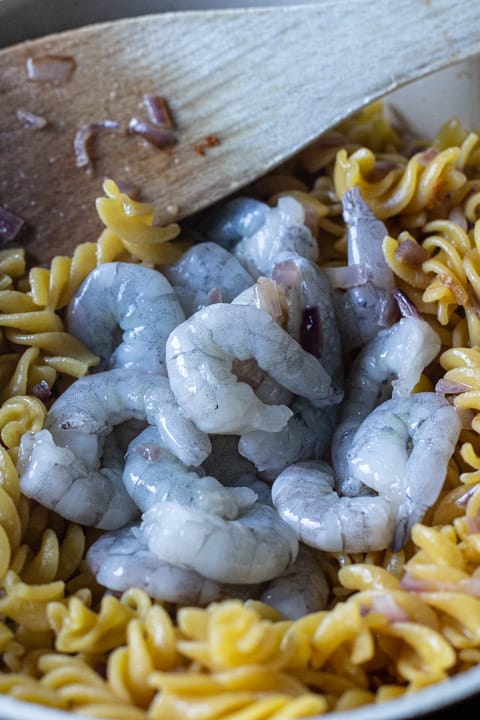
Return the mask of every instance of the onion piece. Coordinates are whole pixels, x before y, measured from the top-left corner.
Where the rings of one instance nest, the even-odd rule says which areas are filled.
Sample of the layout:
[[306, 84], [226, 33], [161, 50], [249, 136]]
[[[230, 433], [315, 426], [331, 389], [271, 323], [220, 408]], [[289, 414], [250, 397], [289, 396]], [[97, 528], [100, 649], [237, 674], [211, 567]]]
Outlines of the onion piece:
[[423, 246], [411, 240], [407, 239], [399, 244], [394, 253], [396, 259], [407, 264], [418, 268], [423, 262], [427, 260], [430, 256]]
[[299, 343], [305, 351], [319, 358], [321, 354], [323, 346], [323, 336], [321, 318], [318, 305], [313, 305], [304, 307], [302, 315]]
[[24, 110], [20, 108], [16, 110], [16, 114], [17, 118], [24, 128], [29, 129], [36, 130], [40, 130], [46, 127], [48, 121], [43, 117], [29, 111]]
[[423, 318], [420, 312], [416, 306], [407, 296], [403, 291], [397, 288], [393, 292], [393, 296], [396, 302], [402, 317]]
[[170, 111], [166, 100], [161, 96], [153, 94], [145, 94], [143, 100], [151, 122], [158, 126], [165, 128], [173, 128], [174, 125]]
[[444, 377], [437, 381], [435, 388], [435, 392], [443, 394], [452, 394], [457, 395], [471, 390], [472, 388], [469, 386], [459, 382], [450, 380]]
[[138, 118], [134, 117], [129, 121], [128, 128], [128, 132], [139, 135], [149, 143], [161, 149], [170, 146], [176, 142], [176, 138], [171, 128], [163, 128], [157, 127], [148, 121], [144, 121]]
[[94, 136], [102, 129], [112, 130], [116, 132], [120, 131], [120, 125], [117, 121], [105, 120], [99, 122], [89, 123], [81, 127], [77, 132], [74, 139], [74, 148], [77, 167], [91, 167], [92, 161], [89, 151], [89, 145]]
[[24, 227], [25, 221], [21, 218], [2, 206], [0, 206], [0, 247], [10, 243], [15, 239]]
[[119, 192], [128, 195], [130, 199], [134, 200], [138, 200], [141, 194], [140, 189], [137, 185], [132, 182], [128, 181], [117, 180], [116, 182]]
[[214, 304], [221, 303], [223, 302], [222, 292], [221, 288], [213, 288], [208, 292], [205, 304], [207, 306]]
[[149, 463], [155, 463], [159, 461], [162, 453], [158, 444], [150, 443], [144, 443], [135, 447], [135, 454], [142, 458], [144, 460]]
[[462, 508], [466, 508], [470, 499], [477, 493], [479, 489], [478, 486], [472, 486], [456, 500], [455, 504]]
[[29, 57], [26, 62], [27, 76], [29, 80], [39, 82], [51, 82], [55, 84], [61, 84], [67, 81], [75, 69], [76, 65], [74, 58], [70, 56], [52, 55], [46, 55], [38, 57]]
[[300, 281], [299, 271], [297, 265], [293, 259], [288, 259], [277, 262], [274, 267], [271, 274], [271, 278], [274, 282], [283, 287], [286, 287], [298, 285]]
[[353, 265], [334, 267], [324, 267], [323, 269], [331, 285], [332, 289], [348, 289], [366, 284], [368, 281], [368, 276], [366, 266], [362, 264], [353, 264]]
[[371, 613], [383, 613], [391, 623], [400, 622], [408, 622], [411, 618], [407, 611], [398, 604], [391, 595], [387, 594], [382, 595], [378, 595], [373, 598], [370, 610]]
[[[480, 597], [480, 578], [476, 577], [470, 577], [451, 581], [440, 580], [433, 577], [429, 578], [416, 578], [413, 573], [407, 570], [401, 581], [401, 587], [406, 590], [417, 593], [428, 592], [442, 592], [461, 593], [470, 595], [474, 597]], [[471, 533], [475, 534], [479, 532], [478, 527], [474, 522], [470, 524], [471, 519], [475, 522], [476, 518], [466, 518], [467, 525], [472, 527]]]
[[41, 400], [48, 400], [51, 395], [51, 390], [48, 384], [45, 380], [42, 380], [32, 388], [32, 394]]
[[429, 147], [422, 152], [417, 155], [417, 160], [419, 164], [425, 167], [438, 156], [439, 152], [435, 147]]

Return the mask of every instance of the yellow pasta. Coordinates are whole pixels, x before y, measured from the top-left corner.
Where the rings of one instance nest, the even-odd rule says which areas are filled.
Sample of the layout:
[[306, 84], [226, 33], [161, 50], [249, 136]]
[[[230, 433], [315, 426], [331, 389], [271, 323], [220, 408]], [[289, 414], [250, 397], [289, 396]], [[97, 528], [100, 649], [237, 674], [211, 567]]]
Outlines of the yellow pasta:
[[[381, 103], [375, 103], [330, 132], [296, 158], [252, 187], [252, 192], [274, 204], [280, 195], [293, 194], [306, 209], [306, 220], [318, 242], [322, 264], [343, 264], [346, 247], [340, 200], [346, 189], [358, 184], [365, 199], [389, 229], [382, 248], [399, 286], [439, 333], [443, 347], [438, 363], [427, 369], [416, 389], [433, 389], [442, 372], [468, 425], [450, 462], [443, 491], [422, 524], [414, 526], [411, 540], [400, 553], [326, 554], [322, 562], [330, 587], [329, 608], [292, 621], [261, 602], [229, 599], [202, 608], [166, 606], [134, 587], [117, 598], [98, 586], [84, 560], [86, 550], [99, 533], [70, 522], [22, 497], [16, 464], [21, 435], [42, 429], [51, 393], [93, 369], [99, 360], [66, 330], [63, 311], [86, 276], [98, 264], [117, 260], [155, 265], [173, 262], [188, 246], [178, 225], [155, 226], [152, 205], [133, 201], [109, 179], [96, 206], [105, 227], [97, 242], [78, 245], [72, 257], [56, 257], [48, 268], [26, 268], [23, 250], [0, 250], [0, 578], [0, 650], [4, 671], [0, 675], [0, 692], [22, 700], [102, 718], [150, 720], [290, 720], [392, 700], [480, 664], [480, 253], [480, 145], [477, 133], [467, 132], [455, 118], [443, 126], [433, 141], [406, 141]], [[416, 260], [408, 259], [407, 246], [414, 247]]]

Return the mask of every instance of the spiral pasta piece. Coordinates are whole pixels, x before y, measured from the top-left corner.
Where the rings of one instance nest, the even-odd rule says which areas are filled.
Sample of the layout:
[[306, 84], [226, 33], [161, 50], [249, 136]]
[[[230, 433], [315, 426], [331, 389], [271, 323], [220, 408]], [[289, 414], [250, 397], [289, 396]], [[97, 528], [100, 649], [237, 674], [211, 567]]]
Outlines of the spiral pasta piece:
[[167, 242], [179, 236], [180, 227], [174, 223], [162, 227], [153, 225], [154, 216], [152, 206], [146, 203], [140, 203], [120, 192], [117, 185], [111, 180], [106, 180], [104, 184], [104, 190], [107, 197], [98, 199], [96, 205], [98, 214], [108, 230], [120, 239], [124, 246], [133, 257], [146, 262], [161, 264], [174, 262], [181, 256], [181, 250]]
[[375, 155], [362, 147], [349, 157], [345, 150], [340, 150], [337, 155], [334, 177], [336, 191], [340, 198], [348, 190], [355, 185], [359, 186], [363, 196], [377, 216], [382, 219], [398, 215], [412, 216], [428, 209], [441, 200], [447, 193], [452, 192], [462, 186], [466, 180], [465, 175], [456, 169], [456, 163], [460, 153], [460, 148], [449, 148], [440, 152], [427, 150], [410, 158], [404, 168], [391, 169], [384, 178], [369, 183], [368, 176], [374, 169]]

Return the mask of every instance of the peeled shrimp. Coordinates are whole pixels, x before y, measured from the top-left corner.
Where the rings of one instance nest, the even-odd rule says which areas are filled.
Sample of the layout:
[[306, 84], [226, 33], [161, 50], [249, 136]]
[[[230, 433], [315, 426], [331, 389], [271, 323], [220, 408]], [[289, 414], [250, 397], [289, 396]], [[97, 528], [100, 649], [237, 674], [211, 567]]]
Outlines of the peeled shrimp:
[[118, 530], [106, 533], [92, 544], [86, 556], [86, 562], [100, 584], [113, 591], [122, 592], [132, 587], [141, 588], [153, 597], [169, 602], [190, 603], [205, 605], [217, 599], [219, 595], [218, 584], [202, 577], [195, 572], [160, 561], [149, 549], [138, 528], [128, 526]]
[[226, 248], [230, 249], [243, 238], [251, 236], [264, 224], [266, 216], [270, 209], [268, 205], [248, 197], [236, 197], [209, 211], [200, 223], [201, 232], [210, 240]]
[[246, 487], [224, 487], [215, 477], [201, 474], [193, 468], [186, 466], [168, 450], [167, 444], [155, 427], [151, 426], [138, 435], [130, 444], [126, 453], [123, 480], [126, 489], [138, 508], [145, 511], [155, 504], [162, 501], [176, 502], [186, 507], [197, 508], [227, 518], [235, 518], [240, 512], [253, 504], [257, 497], [254, 491]]
[[335, 426], [337, 415], [337, 406], [326, 408], [314, 408], [306, 398], [295, 397], [290, 407], [293, 413], [286, 426], [279, 431], [271, 433], [259, 430], [243, 434], [240, 438], [238, 445], [239, 452], [253, 463], [262, 477], [272, 480], [284, 469], [290, 465], [302, 460], [320, 458], [326, 451]]
[[346, 395], [340, 410], [340, 421], [335, 431], [332, 442], [332, 462], [337, 475], [337, 490], [343, 494], [354, 496], [359, 494], [360, 486], [348, 473], [347, 464], [347, 455], [356, 432], [361, 423], [374, 408], [393, 394], [393, 397], [405, 396], [411, 393], [423, 370], [437, 355], [440, 350], [440, 340], [436, 332], [421, 318], [404, 318], [390, 328], [379, 332], [363, 349], [354, 362], [346, 382]]
[[[110, 367], [142, 370], [146, 372], [165, 374], [165, 346], [168, 335], [186, 317], [170, 284], [162, 274], [153, 269], [130, 263], [104, 263], [91, 272], [75, 294], [68, 309], [68, 330], [83, 342], [93, 352], [100, 357], [99, 371]], [[123, 330], [122, 341], [112, 354], [114, 333], [117, 325]]]
[[239, 434], [257, 429], [275, 431], [282, 428], [292, 414], [290, 409], [282, 405], [265, 405], [246, 383], [238, 381], [232, 370], [233, 359], [244, 360], [252, 358], [279, 383], [294, 393], [308, 398], [317, 406], [328, 405], [341, 399], [329, 376], [317, 359], [308, 353], [263, 311], [247, 305], [215, 304], [197, 312], [173, 331], [168, 339], [166, 353], [168, 374], [172, 390], [183, 412], [195, 422], [198, 427], [208, 433]]
[[107, 453], [103, 453], [101, 459], [102, 465], [94, 458], [92, 463], [86, 463], [79, 459], [71, 449], [56, 445], [49, 430], [44, 429], [36, 433], [29, 433], [22, 436], [19, 456], [20, 486], [24, 494], [67, 519], [81, 524], [104, 529], [119, 528], [140, 515], [138, 509], [128, 495], [122, 483], [123, 458], [109, 457]]
[[[285, 292], [289, 318], [289, 333], [303, 344], [304, 349], [317, 356], [337, 388], [342, 385], [342, 363], [339, 335], [331, 301], [328, 279], [308, 260], [292, 253], [281, 253], [273, 269], [272, 277]], [[336, 420], [336, 410], [332, 408], [317, 408], [306, 399], [296, 397], [290, 407], [293, 413], [286, 426], [276, 433], [269, 433], [259, 430], [242, 435], [239, 445], [240, 453], [252, 461], [264, 477], [274, 479], [286, 466], [302, 460], [321, 457], [330, 441]]]
[[348, 454], [348, 473], [352, 478], [390, 500], [398, 509], [393, 547], [397, 550], [401, 548], [415, 523], [421, 521], [426, 511], [436, 500], [442, 488], [446, 475], [448, 462], [454, 450], [462, 425], [461, 416], [457, 409], [438, 393], [425, 392], [386, 401], [367, 416], [358, 430]]
[[[48, 412], [44, 431], [22, 435], [20, 446], [21, 487], [24, 493], [49, 508], [55, 509], [67, 519], [105, 529], [115, 529], [129, 521], [135, 508], [121, 482], [122, 467], [116, 465], [114, 470], [103, 461], [105, 440], [114, 426], [132, 418], [144, 420], [156, 425], [168, 449], [187, 465], [199, 465], [211, 451], [208, 437], [180, 412], [166, 378], [138, 371], [118, 369], [82, 378], [73, 383], [56, 401]], [[125, 505], [126, 512], [120, 512]]]
[[297, 619], [309, 614], [326, 608], [329, 594], [329, 588], [327, 580], [319, 562], [313, 550], [305, 545], [300, 544], [297, 558], [279, 577], [272, 580], [260, 596], [261, 601], [275, 608], [287, 619]]
[[271, 506], [258, 502], [243, 512], [234, 520], [225, 519], [213, 514], [183, 506], [177, 503], [161, 502], [151, 507], [143, 516], [141, 528], [150, 550], [162, 560], [193, 570], [203, 576], [219, 582], [253, 584], [272, 579], [282, 573], [297, 556], [298, 544], [294, 531], [283, 521]]
[[262, 275], [269, 275], [280, 253], [284, 251], [290, 251], [309, 259], [314, 260], [318, 259], [318, 246], [309, 229], [304, 223], [305, 217], [305, 212], [301, 204], [292, 197], [280, 197], [277, 207], [268, 209], [265, 216], [265, 222], [255, 233], [242, 239], [234, 248], [234, 253], [247, 270], [255, 279]]
[[312, 547], [331, 552], [364, 552], [387, 548], [393, 537], [395, 517], [395, 508], [388, 499], [380, 496], [339, 497], [335, 490], [335, 478], [333, 470], [327, 463], [320, 461], [306, 461], [288, 467], [277, 477], [272, 487], [273, 503], [283, 520], [294, 529], [300, 541]]
[[[235, 297], [231, 304], [249, 305], [257, 308], [267, 313], [275, 322], [288, 331], [287, 324], [287, 315], [288, 311], [285, 294], [278, 284], [266, 277], [260, 277], [255, 283]], [[293, 396], [291, 392], [280, 384], [266, 372], [260, 368], [254, 359], [249, 359], [245, 361], [234, 360], [232, 368], [238, 379], [247, 383], [254, 390], [256, 395], [263, 403], [271, 405], [277, 404], [290, 405]]]
[[171, 283], [181, 303], [187, 317], [205, 305], [211, 304], [210, 299], [213, 291], [219, 291], [221, 298], [220, 302], [229, 303], [241, 292], [252, 285], [253, 279], [243, 267], [235, 256], [214, 242], [206, 242], [198, 244], [187, 250], [176, 264], [164, 270], [165, 275]]
[[272, 278], [285, 292], [290, 322], [288, 329], [291, 335], [309, 352], [319, 358], [323, 366], [337, 386], [341, 386], [343, 374], [340, 336], [332, 302], [330, 284], [323, 270], [306, 258], [291, 252], [282, 252], [277, 257], [272, 272]]
[[382, 248], [383, 240], [388, 234], [387, 228], [374, 214], [361, 196], [359, 188], [355, 186], [344, 194], [342, 201], [344, 219], [348, 226], [348, 264], [359, 266], [365, 276], [363, 283], [343, 291], [336, 291], [333, 297], [344, 350], [349, 350], [360, 347], [373, 338], [381, 327], [388, 327], [393, 321], [397, 312], [393, 294], [395, 287], [394, 276], [385, 259]]

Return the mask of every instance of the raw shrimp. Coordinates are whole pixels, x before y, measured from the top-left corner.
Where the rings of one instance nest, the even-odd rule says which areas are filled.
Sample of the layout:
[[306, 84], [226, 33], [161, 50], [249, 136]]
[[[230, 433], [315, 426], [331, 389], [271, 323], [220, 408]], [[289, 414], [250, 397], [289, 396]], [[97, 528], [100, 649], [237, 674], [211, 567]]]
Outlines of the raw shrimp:
[[276, 511], [268, 505], [257, 501], [254, 505], [243, 512], [234, 520], [223, 519], [217, 515], [170, 502], [161, 502], [151, 507], [143, 516], [141, 528], [151, 551], [161, 559], [195, 571], [201, 575], [220, 582], [248, 584], [253, 584], [272, 579], [282, 573], [297, 556], [298, 544], [295, 532], [281, 519]]
[[371, 412], [363, 422], [357, 432], [348, 454], [348, 472], [351, 477], [390, 500], [398, 509], [393, 547], [396, 551], [402, 547], [414, 524], [421, 521], [426, 511], [436, 500], [442, 488], [446, 474], [448, 461], [453, 453], [462, 425], [460, 412], [439, 393], [425, 392], [388, 400]]
[[71, 449], [56, 445], [49, 430], [44, 429], [36, 433], [29, 433], [22, 436], [19, 455], [20, 485], [23, 493], [67, 519], [81, 524], [104, 529], [112, 529], [120, 527], [131, 521], [139, 515], [139, 510], [128, 495], [122, 483], [123, 457], [104, 449], [99, 467], [99, 462], [86, 463], [79, 459]]
[[[49, 508], [54, 509], [68, 519], [106, 529], [116, 529], [129, 520], [135, 508], [121, 482], [122, 467], [115, 466], [115, 472], [102, 462], [105, 440], [114, 426], [132, 418], [145, 420], [156, 425], [168, 449], [187, 465], [199, 465], [212, 450], [208, 437], [180, 412], [166, 378], [139, 371], [117, 369], [82, 378], [73, 383], [56, 401], [48, 412], [44, 431], [23, 434], [20, 445], [21, 486], [24, 493]], [[128, 511], [126, 518], [121, 512], [124, 503]]]
[[313, 550], [304, 544], [300, 544], [297, 558], [279, 577], [272, 580], [260, 596], [261, 601], [275, 608], [287, 619], [298, 619], [310, 613], [325, 609], [327, 605], [329, 590], [328, 583], [319, 561]]
[[309, 546], [330, 552], [363, 552], [384, 549], [391, 543], [394, 531], [396, 508], [387, 498], [381, 496], [339, 497], [335, 490], [335, 478], [333, 470], [327, 463], [320, 461], [308, 461], [289, 466], [277, 477], [272, 487], [273, 503], [283, 520], [294, 529], [299, 540]]
[[240, 486], [244, 481], [246, 486], [257, 480], [256, 466], [238, 453], [238, 437], [231, 435], [214, 434], [210, 437], [212, 452], [205, 460], [202, 465], [206, 473], [221, 478], [222, 484], [229, 486]]
[[317, 407], [340, 401], [341, 396], [319, 361], [308, 353], [262, 310], [246, 305], [214, 304], [196, 313], [172, 332], [167, 342], [167, 367], [171, 388], [183, 412], [195, 422], [199, 428], [207, 432], [230, 434], [240, 434], [256, 429], [276, 431], [282, 428], [292, 414], [290, 409], [282, 405], [269, 406], [262, 403], [248, 384], [238, 381], [232, 370], [233, 359], [244, 360], [254, 358], [260, 367], [293, 393], [309, 398]]
[[237, 197], [209, 211], [200, 222], [201, 232], [210, 240], [230, 250], [242, 238], [251, 236], [264, 224], [266, 216], [270, 209], [268, 205], [248, 197]]
[[344, 194], [342, 201], [344, 219], [348, 226], [348, 264], [357, 266], [366, 271], [366, 281], [359, 285], [343, 291], [335, 291], [333, 298], [344, 350], [350, 350], [362, 346], [376, 335], [380, 328], [389, 326], [395, 318], [396, 306], [393, 296], [395, 285], [393, 273], [387, 264], [382, 249], [383, 240], [388, 234], [387, 228], [374, 214], [361, 196], [359, 188], [355, 186]]
[[229, 303], [240, 293], [253, 284], [254, 280], [243, 267], [236, 257], [219, 245], [213, 242], [206, 242], [195, 245], [184, 253], [182, 257], [175, 265], [164, 269], [164, 273], [172, 285], [181, 303], [187, 317], [205, 305], [211, 304], [210, 300], [212, 291], [218, 290], [221, 297], [221, 302]]
[[221, 584], [206, 578], [193, 571], [164, 562], [151, 552], [138, 527], [130, 525], [118, 530], [106, 533], [90, 546], [86, 556], [86, 562], [95, 576], [98, 583], [113, 591], [122, 592], [132, 587], [140, 588], [153, 597], [162, 601], [183, 604], [193, 604], [203, 606], [228, 596], [239, 597], [245, 600], [257, 593], [257, 586], [232, 586]]
[[138, 508], [145, 511], [158, 502], [166, 501], [179, 503], [184, 506], [195, 508], [227, 518], [236, 518], [240, 512], [253, 504], [257, 497], [254, 491], [246, 487], [224, 487], [215, 477], [201, 474], [193, 468], [185, 465], [168, 450], [167, 443], [160, 435], [156, 427], [150, 426], [131, 442], [126, 453], [123, 482], [130, 496]]
[[332, 461], [337, 477], [337, 490], [345, 495], [354, 496], [359, 495], [360, 485], [347, 472], [347, 455], [356, 432], [361, 423], [374, 408], [393, 394], [393, 397], [405, 396], [411, 393], [423, 370], [437, 355], [440, 350], [440, 340], [436, 332], [422, 319], [412, 317], [402, 319], [390, 328], [379, 332], [365, 347], [358, 356], [352, 366], [346, 385], [346, 396], [340, 410], [340, 422], [334, 434], [332, 444]]
[[[167, 279], [156, 270], [131, 263], [114, 262], [100, 265], [89, 274], [74, 296], [68, 308], [68, 330], [83, 342], [89, 349], [100, 357], [99, 371], [111, 367], [142, 370], [147, 372], [165, 374], [165, 346], [168, 334], [186, 318], [179, 301]], [[123, 331], [122, 341], [112, 354], [115, 330], [118, 325]]]
[[272, 279], [285, 291], [290, 322], [287, 328], [292, 336], [309, 352], [319, 358], [324, 368], [328, 372], [336, 386], [340, 387], [343, 379], [343, 373], [340, 336], [332, 302], [330, 284], [324, 272], [311, 261], [297, 254], [290, 252], [282, 252], [278, 256], [272, 271]]
[[[288, 310], [285, 293], [275, 281], [265, 277], [260, 277], [255, 283], [235, 297], [231, 304], [249, 305], [257, 308], [265, 312], [278, 324], [283, 328], [287, 330], [288, 320]], [[290, 405], [293, 396], [291, 392], [280, 384], [266, 372], [260, 368], [256, 360], [252, 358], [245, 361], [234, 360], [232, 366], [233, 371], [238, 380], [245, 382], [254, 390], [256, 395], [263, 403], [271, 405], [283, 404]]]
[[301, 460], [321, 458], [326, 451], [336, 424], [337, 414], [336, 406], [324, 408], [316, 408], [305, 398], [296, 397], [290, 406], [293, 413], [286, 426], [277, 432], [271, 433], [257, 430], [242, 435], [238, 445], [239, 452], [253, 463], [262, 477], [272, 480], [286, 467]]
[[311, 260], [316, 260], [318, 256], [318, 246], [309, 229], [304, 223], [305, 219], [305, 212], [301, 204], [292, 197], [280, 197], [276, 208], [269, 208], [266, 214], [264, 224], [252, 235], [241, 240], [234, 248], [234, 253], [247, 270], [255, 279], [262, 275], [270, 275], [279, 254], [284, 251], [290, 251]]
[[[305, 349], [319, 358], [337, 388], [341, 386], [343, 378], [339, 335], [331, 301], [329, 284], [325, 275], [308, 260], [292, 253], [280, 253], [271, 277], [285, 290], [288, 308], [290, 334], [300, 341]], [[296, 398], [290, 406], [294, 414], [283, 429], [276, 433], [269, 433], [259, 430], [242, 435], [239, 445], [240, 453], [251, 460], [264, 477], [274, 479], [286, 466], [302, 460], [318, 458], [323, 455], [331, 438], [336, 420], [336, 408], [317, 408], [304, 398]]]

